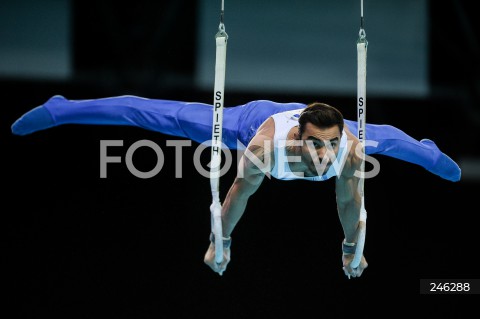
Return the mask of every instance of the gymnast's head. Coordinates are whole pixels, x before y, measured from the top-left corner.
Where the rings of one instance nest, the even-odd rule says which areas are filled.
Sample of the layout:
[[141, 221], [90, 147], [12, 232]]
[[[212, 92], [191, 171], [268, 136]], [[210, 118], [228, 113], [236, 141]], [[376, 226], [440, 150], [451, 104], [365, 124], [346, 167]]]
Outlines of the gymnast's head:
[[308, 105], [301, 113], [298, 122], [299, 122], [298, 131], [298, 139], [306, 139], [305, 134], [310, 132], [311, 133], [309, 129], [330, 130], [333, 132], [336, 127], [340, 136], [343, 130], [344, 124], [344, 119], [342, 113], [337, 109], [327, 104], [318, 102], [315, 102]]
[[299, 119], [298, 133], [296, 135], [296, 139], [304, 141], [307, 143], [302, 143], [302, 149], [304, 154], [311, 154], [311, 146], [313, 145], [320, 160], [322, 160], [326, 153], [326, 152], [330, 145], [337, 155], [344, 125], [344, 118], [340, 111], [326, 103], [315, 102], [308, 105], [301, 113]]

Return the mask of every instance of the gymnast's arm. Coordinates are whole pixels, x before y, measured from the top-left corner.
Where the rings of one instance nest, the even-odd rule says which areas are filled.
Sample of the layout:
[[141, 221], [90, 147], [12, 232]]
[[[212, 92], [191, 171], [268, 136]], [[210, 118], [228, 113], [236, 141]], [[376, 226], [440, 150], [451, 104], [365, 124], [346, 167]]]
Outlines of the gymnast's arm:
[[[237, 175], [227, 194], [224, 202], [222, 206], [222, 218], [223, 236], [228, 238], [242, 216], [246, 208], [248, 200], [257, 190], [263, 181], [265, 174], [269, 172], [270, 160], [273, 156], [270, 152], [266, 153], [263, 144], [265, 140], [269, 143], [268, 137], [258, 135], [253, 138], [239, 162]], [[221, 265], [215, 264], [215, 249], [214, 242], [211, 242], [203, 260], [215, 272], [222, 274], [230, 260], [230, 247], [224, 248], [224, 257]]]
[[243, 155], [239, 162], [238, 173], [226, 196], [222, 209], [222, 217], [223, 233], [227, 238], [231, 234], [234, 228], [244, 213], [248, 200], [257, 190], [263, 181], [265, 174], [265, 169], [255, 163], [256, 159], [263, 163], [265, 159], [264, 148], [260, 146], [250, 143], [246, 151], [247, 152], [251, 152], [249, 156]]
[[249, 143], [245, 152], [240, 160], [236, 179], [229, 190], [225, 199], [222, 209], [222, 216], [223, 232], [224, 236], [229, 236], [244, 213], [249, 197], [254, 194], [264, 179], [265, 174], [269, 174], [274, 164], [274, 148], [273, 142], [275, 131], [275, 124], [271, 116], [258, 128], [256, 134]]
[[[343, 229], [345, 241], [348, 243], [356, 243], [357, 239], [357, 231], [359, 223], [361, 204], [361, 197], [358, 186], [361, 180], [356, 176], [355, 171], [360, 171], [361, 163], [361, 158], [355, 154], [355, 145], [358, 143], [354, 143], [341, 174], [336, 180], [336, 199], [339, 218]], [[363, 256], [359, 267], [355, 270], [350, 267], [350, 264], [353, 260], [354, 255], [343, 253], [342, 258], [345, 273], [354, 277], [359, 277], [367, 266], [366, 260]]]

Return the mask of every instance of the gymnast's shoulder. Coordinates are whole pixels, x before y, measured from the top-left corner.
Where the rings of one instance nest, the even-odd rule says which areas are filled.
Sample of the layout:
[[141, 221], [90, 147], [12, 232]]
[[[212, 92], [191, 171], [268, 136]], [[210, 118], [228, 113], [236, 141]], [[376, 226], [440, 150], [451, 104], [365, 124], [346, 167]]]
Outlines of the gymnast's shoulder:
[[247, 150], [253, 154], [257, 158], [261, 161], [269, 161], [268, 165], [272, 165], [274, 149], [274, 144], [275, 124], [273, 118], [269, 117], [261, 124], [256, 133], [247, 146]]

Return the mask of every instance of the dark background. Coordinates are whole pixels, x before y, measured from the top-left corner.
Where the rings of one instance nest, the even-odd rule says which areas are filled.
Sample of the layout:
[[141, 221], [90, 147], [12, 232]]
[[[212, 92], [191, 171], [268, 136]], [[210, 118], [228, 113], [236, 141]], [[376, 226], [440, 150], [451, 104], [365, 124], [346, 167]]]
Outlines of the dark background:
[[[361, 278], [348, 280], [341, 271], [341, 250], [342, 230], [336, 213], [334, 180], [314, 184], [303, 181], [265, 180], [255, 195], [251, 197], [245, 214], [233, 233], [232, 260], [222, 278], [213, 272], [202, 261], [209, 243], [211, 194], [208, 180], [197, 173], [192, 162], [194, 147], [184, 149], [183, 178], [175, 179], [175, 150], [164, 143], [172, 137], [132, 127], [117, 127], [64, 125], [23, 137], [11, 135], [10, 126], [22, 114], [58, 93], [72, 99], [96, 98], [128, 94], [154, 98], [210, 102], [213, 92], [196, 89], [194, 84], [195, 56], [195, 38], [187, 37], [177, 45], [165, 47], [179, 34], [195, 28], [195, 2], [169, 1], [156, 2], [138, 1], [127, 5], [107, 1], [91, 3], [74, 1], [72, 5], [73, 29], [72, 42], [74, 75], [66, 81], [1, 77], [0, 137], [4, 210], [1, 216], [3, 287], [8, 295], [3, 301], [16, 317], [61, 316], [65, 318], [127, 317], [132, 318], [185, 318], [208, 317], [243, 318], [255, 315], [271, 318], [341, 317], [384, 313], [378, 309], [386, 305], [388, 314], [433, 314], [437, 317], [462, 318], [474, 296], [430, 296], [418, 294], [420, 278], [459, 279], [478, 278], [478, 211], [476, 207], [479, 185], [474, 167], [459, 183], [448, 182], [412, 164], [380, 156], [381, 173], [366, 183], [366, 200], [368, 220], [365, 254], [370, 265]], [[368, 97], [368, 122], [393, 124], [418, 139], [430, 138], [463, 167], [462, 160], [479, 157], [479, 27], [470, 3], [466, 1], [429, 2], [430, 93], [426, 98]], [[141, 139], [149, 139], [160, 145], [165, 154], [165, 166], [156, 177], [144, 180], [131, 175], [124, 165], [109, 165], [107, 180], [99, 177], [99, 140], [122, 139], [125, 147], [111, 148], [111, 155], [124, 156], [128, 146]], [[355, 118], [355, 91], [351, 96], [268, 93], [264, 94], [226, 90], [226, 104], [237, 105], [256, 99], [269, 99], [281, 102], [321, 100], [339, 108], [347, 118]], [[137, 168], [146, 171], [154, 166], [156, 158], [151, 150], [139, 148], [134, 158]], [[235, 169], [221, 179], [222, 195], [226, 193], [235, 175]]]

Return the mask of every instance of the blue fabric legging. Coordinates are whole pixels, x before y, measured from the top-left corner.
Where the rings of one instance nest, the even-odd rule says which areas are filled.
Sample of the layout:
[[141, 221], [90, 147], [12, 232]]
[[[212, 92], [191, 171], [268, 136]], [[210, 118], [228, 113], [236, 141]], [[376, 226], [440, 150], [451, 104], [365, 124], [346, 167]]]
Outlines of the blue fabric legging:
[[[200, 143], [211, 140], [212, 128], [213, 109], [212, 105], [202, 103], [142, 98], [135, 96], [123, 96], [86, 100], [68, 100], [61, 96], [54, 96], [44, 104], [35, 108], [21, 116], [12, 126], [12, 133], [19, 135], [26, 135], [37, 131], [64, 124], [125, 125], [140, 127], [172, 136], [187, 138]], [[449, 157], [440, 151], [433, 141], [425, 139], [418, 141], [400, 130], [390, 125], [367, 124], [366, 131], [366, 139], [379, 143], [376, 147], [366, 146], [366, 153], [370, 155], [375, 154], [381, 154], [419, 165], [436, 175], [451, 181], [458, 181], [461, 175], [461, 171], [457, 164]], [[270, 116], [277, 113], [307, 107], [301, 103], [278, 103], [266, 100], [256, 100], [245, 104], [233, 107], [225, 107], [223, 113], [223, 141], [228, 148], [237, 149], [237, 140], [246, 146], [255, 134], [258, 127]], [[353, 134], [357, 131], [357, 121], [345, 120], [345, 124]]]

